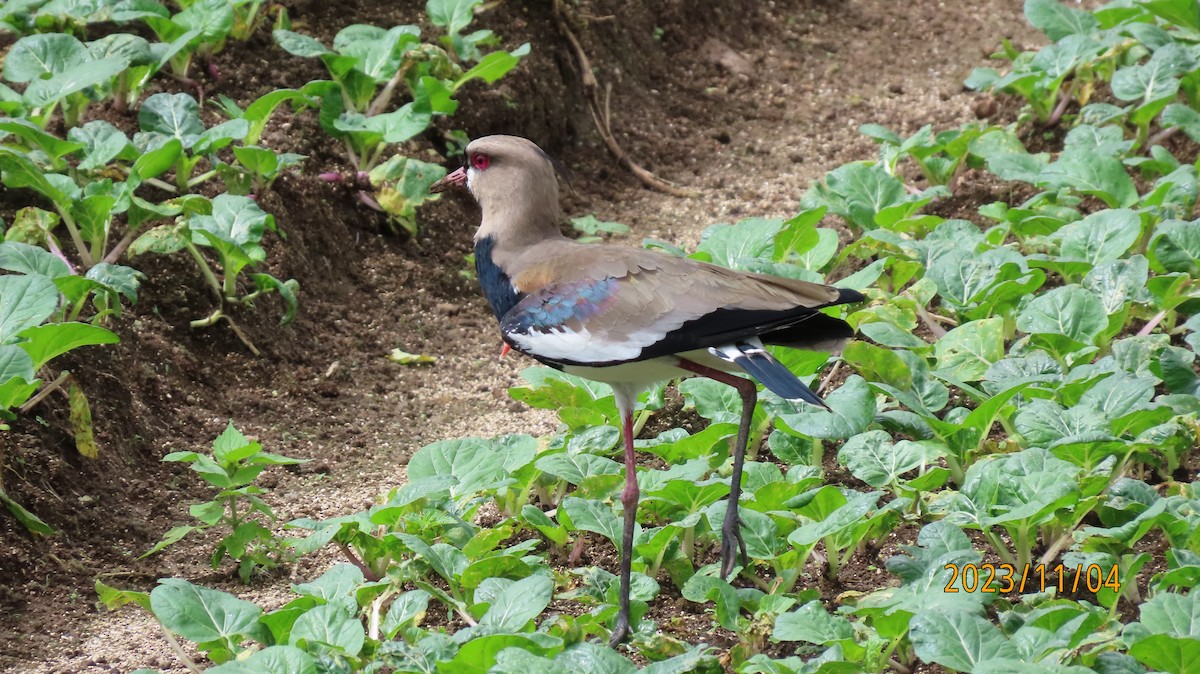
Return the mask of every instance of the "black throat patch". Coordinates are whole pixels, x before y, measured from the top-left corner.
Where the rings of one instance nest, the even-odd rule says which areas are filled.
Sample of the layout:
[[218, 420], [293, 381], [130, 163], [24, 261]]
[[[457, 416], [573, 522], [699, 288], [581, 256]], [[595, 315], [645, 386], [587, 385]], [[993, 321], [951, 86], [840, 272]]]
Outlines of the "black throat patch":
[[495, 243], [491, 236], [478, 240], [475, 246], [475, 264], [476, 272], [485, 296], [491, 306], [498, 321], [520, 301], [521, 297], [514, 289], [510, 278], [493, 260], [492, 253]]

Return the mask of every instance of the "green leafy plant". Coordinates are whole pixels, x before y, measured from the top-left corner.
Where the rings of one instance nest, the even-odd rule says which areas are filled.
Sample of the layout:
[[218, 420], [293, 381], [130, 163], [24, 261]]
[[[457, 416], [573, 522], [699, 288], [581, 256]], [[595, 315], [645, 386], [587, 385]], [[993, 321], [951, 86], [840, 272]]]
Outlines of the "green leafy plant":
[[96, 96], [93, 88], [114, 80], [132, 64], [127, 56], [115, 52], [106, 54], [103, 43], [95, 52], [71, 35], [55, 33], [24, 36], [14, 44], [5, 59], [3, 73], [6, 81], [26, 85], [23, 93], [19, 95], [4, 85], [0, 85], [0, 99], [5, 100], [6, 113], [21, 112], [40, 127], [45, 128], [56, 111], [61, 110], [65, 125], [69, 128], [79, 125], [83, 113]]
[[162, 461], [186, 463], [218, 492], [212, 500], [191, 505], [188, 512], [201, 524], [176, 526], [167, 532], [162, 540], [141, 556], [149, 556], [177, 543], [189, 534], [214, 529], [227, 532], [217, 543], [211, 557], [212, 568], [217, 569], [227, 556], [237, 564], [237, 571], [242, 580], [248, 582], [257, 569], [269, 570], [294, 559], [286, 540], [276, 535], [267, 524], [277, 519], [271, 507], [260, 497], [266, 490], [254, 484], [263, 470], [274, 465], [295, 465], [307, 461], [282, 456], [263, 451], [260, 443], [249, 440], [230, 423], [224, 432], [213, 441], [211, 455], [192, 451], [172, 452], [163, 457]]
[[[421, 40], [421, 28], [409, 24], [388, 29], [363, 24], [344, 27], [334, 39], [332, 49], [308, 36], [281, 28], [274, 31], [275, 41], [287, 52], [303, 58], [320, 58], [332, 79], [309, 82], [302, 91], [320, 102], [321, 128], [345, 145], [348, 159], [356, 174], [352, 179], [330, 171], [321, 175], [329, 182], [349, 181], [364, 190], [370, 184], [375, 196], [360, 191], [360, 199], [369, 206], [387, 212], [395, 223], [415, 233], [415, 209], [430, 198], [428, 187], [446, 174], [441, 167], [399, 154], [384, 161], [386, 151], [427, 131], [436, 116], [454, 114], [458, 105], [453, 93], [469, 82], [479, 78], [491, 84], [512, 69], [529, 50], [527, 43], [512, 52], [495, 51], [483, 56], [478, 47], [496, 42], [490, 31], [479, 31], [463, 37], [460, 33], [471, 21], [478, 0], [444, 2], [433, 0], [425, 10], [433, 23], [447, 31], [447, 43], [454, 51]], [[393, 100], [403, 91], [409, 100], [393, 110]], [[463, 66], [476, 60], [474, 67]]]
[[[251, 306], [253, 301], [266, 294], [277, 293], [284, 303], [281, 325], [293, 321], [298, 305], [296, 294], [300, 286], [293, 278], [283, 282], [266, 272], [255, 272], [247, 274], [255, 289], [248, 292], [241, 291], [238, 282], [243, 272], [264, 261], [266, 254], [260, 243], [267, 230], [275, 231], [274, 218], [248, 197], [223, 194], [210, 201], [211, 212], [189, 212], [182, 221], [153, 228], [134, 241], [130, 247], [131, 256], [146, 253], [168, 254], [186, 250], [193, 259], [212, 293], [216, 307], [208, 316], [191, 322], [193, 328], [206, 327], [224, 319], [249, 349], [257, 355], [257, 350], [227, 311], [233, 306]], [[219, 267], [215, 269], [200, 251], [201, 247], [211, 249], [219, 261]]]

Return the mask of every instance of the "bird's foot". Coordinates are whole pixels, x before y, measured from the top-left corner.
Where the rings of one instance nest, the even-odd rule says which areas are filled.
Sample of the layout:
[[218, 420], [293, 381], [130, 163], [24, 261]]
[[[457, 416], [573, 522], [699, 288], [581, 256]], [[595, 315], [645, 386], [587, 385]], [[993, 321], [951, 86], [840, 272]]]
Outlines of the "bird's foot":
[[748, 564], [747, 548], [740, 531], [740, 523], [735, 513], [734, 517], [727, 517], [722, 526], [721, 547], [721, 564], [720, 577], [725, 580], [733, 571], [739, 560], [743, 566]]
[[629, 617], [623, 613], [619, 613], [610, 636], [609, 643], [610, 648], [616, 648], [628, 638], [630, 632]]

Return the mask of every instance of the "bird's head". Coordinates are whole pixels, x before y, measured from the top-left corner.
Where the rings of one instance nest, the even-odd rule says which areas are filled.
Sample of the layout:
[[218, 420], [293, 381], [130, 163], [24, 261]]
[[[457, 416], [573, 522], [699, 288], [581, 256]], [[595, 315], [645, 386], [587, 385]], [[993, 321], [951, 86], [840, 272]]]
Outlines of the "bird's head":
[[509, 237], [558, 231], [559, 207], [556, 173], [561, 171], [547, 154], [531, 141], [517, 136], [493, 135], [474, 140], [466, 148], [466, 165], [431, 185], [430, 192], [441, 192], [454, 186], [466, 186], [480, 206], [483, 213], [482, 223], [476, 239], [491, 235]]

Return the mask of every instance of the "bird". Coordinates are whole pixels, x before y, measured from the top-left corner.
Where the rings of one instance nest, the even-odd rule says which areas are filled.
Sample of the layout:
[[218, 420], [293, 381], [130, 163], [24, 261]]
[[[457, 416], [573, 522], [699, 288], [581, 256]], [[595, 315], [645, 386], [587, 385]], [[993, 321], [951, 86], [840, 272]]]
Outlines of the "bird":
[[518, 136], [492, 135], [472, 140], [465, 149], [465, 164], [431, 185], [434, 194], [464, 185], [481, 208], [481, 221], [474, 237], [475, 265], [480, 286], [497, 320], [505, 346], [569, 374], [610, 385], [619, 411], [624, 450], [623, 524], [619, 581], [619, 610], [608, 642], [615, 648], [630, 635], [629, 601], [633, 540], [639, 495], [633, 428], [634, 407], [639, 393], [664, 381], [693, 376], [707, 377], [735, 388], [743, 405], [734, 449], [728, 506], [721, 528], [721, 578], [727, 577], [747, 554], [737, 515], [743, 465], [758, 389], [751, 377], [782, 398], [828, 408], [823, 400], [766, 350], [767, 345], [836, 352], [855, 334], [849, 323], [819, 311], [824, 307], [862, 302], [865, 296], [855, 290], [730, 269], [696, 260], [645, 249], [599, 243], [582, 243], [565, 236], [560, 229], [559, 166], [534, 142]]

